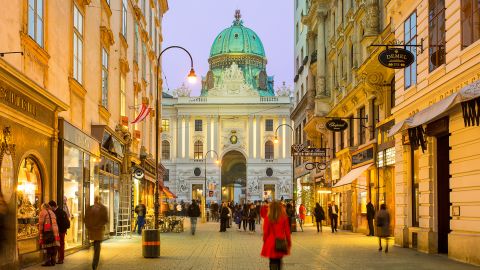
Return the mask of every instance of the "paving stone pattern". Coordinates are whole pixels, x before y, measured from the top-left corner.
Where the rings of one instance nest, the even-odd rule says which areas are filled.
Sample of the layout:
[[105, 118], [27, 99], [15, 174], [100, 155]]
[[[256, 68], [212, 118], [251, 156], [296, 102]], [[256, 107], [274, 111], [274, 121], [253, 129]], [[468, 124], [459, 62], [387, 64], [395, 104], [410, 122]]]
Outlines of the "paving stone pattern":
[[[161, 258], [147, 259], [142, 257], [141, 239], [138, 235], [128, 239], [112, 239], [103, 243], [101, 253], [100, 270], [113, 269], [127, 270], [140, 269], [211, 270], [236, 269], [240, 270], [255, 269], [268, 269], [268, 259], [260, 257], [260, 253], [262, 242], [261, 234], [257, 226], [257, 233], [241, 232], [232, 227], [226, 234], [218, 232], [220, 226], [216, 223], [197, 224], [197, 233], [194, 237], [187, 231], [183, 233], [166, 233], [161, 235]], [[412, 269], [451, 270], [476, 269], [480, 268], [451, 260], [447, 256], [426, 254], [420, 253], [410, 249], [390, 247], [389, 253], [379, 252], [377, 238], [346, 232], [339, 232], [333, 235], [326, 226], [323, 233], [317, 233], [313, 227], [306, 227], [304, 232], [293, 233], [293, 242], [292, 255], [284, 258], [284, 270], [306, 269], [398, 269], [405, 270]], [[67, 256], [63, 265], [57, 265], [47, 269], [60, 269], [83, 270], [91, 269], [91, 261], [93, 254], [93, 247]], [[39, 265], [27, 269], [32, 270], [46, 268]]]

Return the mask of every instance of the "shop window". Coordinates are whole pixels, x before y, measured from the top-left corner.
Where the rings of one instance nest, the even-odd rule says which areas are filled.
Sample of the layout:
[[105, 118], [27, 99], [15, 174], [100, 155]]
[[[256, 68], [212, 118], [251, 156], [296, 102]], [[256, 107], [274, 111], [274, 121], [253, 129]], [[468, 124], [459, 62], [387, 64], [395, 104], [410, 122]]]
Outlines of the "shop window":
[[[412, 13], [404, 23], [404, 45], [417, 45], [417, 19], [416, 12]], [[414, 56], [414, 62], [408, 67], [404, 69], [405, 90], [406, 89], [417, 83], [417, 74], [416, 51], [416, 47], [406, 47], [407, 50], [411, 51]]]
[[65, 235], [66, 248], [70, 248], [82, 245], [83, 219], [82, 221], [83, 213], [83, 187], [84, 171], [89, 171], [84, 169], [84, 165], [83, 152], [72, 146], [66, 144], [64, 148], [64, 166], [63, 170], [64, 174], [63, 176], [64, 180], [64, 191], [63, 206], [70, 220], [71, 225], [67, 232], [66, 237]]
[[169, 141], [165, 140], [163, 141], [162, 142], [162, 160], [169, 160], [170, 158], [170, 145]]
[[272, 141], [268, 140], [265, 144], [265, 159], [270, 160], [274, 159], [274, 145]]
[[192, 200], [194, 200], [201, 201], [203, 194], [203, 185], [201, 184], [193, 184], [192, 187]]
[[432, 71], [441, 65], [445, 63], [445, 23], [445, 0], [429, 0], [429, 70]]
[[[18, 224], [17, 239], [20, 240], [31, 241], [35, 246], [38, 240], [38, 226], [39, 218], [38, 214], [40, 210], [42, 202], [42, 185], [43, 179], [38, 165], [35, 159], [31, 156], [25, 159], [21, 162], [18, 174], [17, 187], [17, 218]], [[19, 253], [24, 253], [20, 245]]]
[[417, 227], [419, 226], [419, 161], [421, 154], [420, 150], [412, 147], [410, 153], [411, 151], [411, 191], [412, 197], [411, 195], [412, 203], [411, 201], [412, 211], [412, 226]]
[[199, 160], [203, 159], [203, 142], [201, 141], [196, 141], [194, 144], [194, 158], [195, 160]]
[[480, 37], [480, 2], [477, 0], [461, 0], [461, 22], [462, 44], [462, 48], [465, 48], [477, 41]]

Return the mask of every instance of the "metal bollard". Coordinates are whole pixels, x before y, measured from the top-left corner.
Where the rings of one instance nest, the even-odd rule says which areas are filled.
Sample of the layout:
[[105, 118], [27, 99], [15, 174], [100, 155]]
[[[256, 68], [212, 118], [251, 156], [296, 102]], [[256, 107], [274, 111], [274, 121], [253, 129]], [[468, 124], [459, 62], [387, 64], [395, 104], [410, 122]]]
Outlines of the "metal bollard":
[[143, 257], [148, 258], [158, 258], [160, 255], [160, 230], [152, 229], [142, 230], [142, 237]]

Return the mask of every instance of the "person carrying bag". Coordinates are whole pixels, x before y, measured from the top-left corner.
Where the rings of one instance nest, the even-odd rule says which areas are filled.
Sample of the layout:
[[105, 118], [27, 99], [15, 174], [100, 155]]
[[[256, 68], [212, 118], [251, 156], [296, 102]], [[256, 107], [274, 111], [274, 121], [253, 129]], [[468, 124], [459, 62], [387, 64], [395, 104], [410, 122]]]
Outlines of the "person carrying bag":
[[269, 206], [268, 213], [263, 225], [264, 234], [263, 235], [263, 244], [261, 254], [261, 256], [269, 258], [269, 262], [270, 270], [280, 270], [282, 265], [282, 258], [286, 255], [290, 255], [291, 243], [291, 236], [288, 218], [283, 207], [280, 202], [273, 201]]
[[56, 263], [56, 257], [57, 247], [60, 246], [60, 240], [58, 228], [55, 214], [52, 211], [48, 203], [42, 204], [42, 209], [39, 216], [39, 234], [40, 238], [39, 242], [42, 249], [46, 250], [46, 259], [42, 266], [54, 266]]

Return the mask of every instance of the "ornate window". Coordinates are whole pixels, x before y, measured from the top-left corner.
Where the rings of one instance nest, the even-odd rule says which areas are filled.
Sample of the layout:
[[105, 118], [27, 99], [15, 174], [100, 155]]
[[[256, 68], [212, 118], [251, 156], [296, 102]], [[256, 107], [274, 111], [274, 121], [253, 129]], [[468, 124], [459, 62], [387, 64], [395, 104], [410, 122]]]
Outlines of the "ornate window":
[[445, 63], [445, 10], [445, 0], [429, 0], [429, 61], [429, 70], [432, 71], [441, 65]]
[[28, 0], [28, 34], [40, 47], [44, 47], [44, 9], [45, 5], [44, 4], [44, 0]]
[[[405, 45], [417, 45], [417, 19], [416, 12], [412, 13], [404, 23], [404, 41]], [[408, 67], [404, 69], [405, 90], [406, 89], [417, 83], [417, 72], [416, 51], [416, 47], [405, 47], [414, 54], [414, 62]]]
[[74, 27], [73, 40], [73, 77], [78, 83], [83, 84], [83, 20], [83, 16], [77, 6], [74, 3], [74, 10], [73, 23]]
[[196, 119], [195, 122], [195, 131], [202, 131], [203, 129], [203, 121], [200, 119]]
[[265, 131], [273, 131], [273, 119], [266, 119], [265, 122]]
[[170, 124], [169, 119], [162, 119], [162, 132], [168, 132], [170, 128]]
[[203, 159], [203, 142], [201, 141], [196, 141], [194, 144], [194, 158], [195, 160], [199, 160]]
[[102, 75], [101, 73], [102, 79], [102, 90], [101, 88], [102, 95], [102, 99], [101, 103], [103, 107], [108, 108], [108, 66], [109, 56], [105, 48], [102, 48]]
[[274, 159], [274, 145], [272, 141], [268, 140], [265, 144], [265, 159]]
[[162, 143], [162, 160], [169, 160], [170, 158], [170, 145], [169, 141], [165, 140], [163, 140]]
[[480, 39], [480, 2], [477, 0], [461, 0], [461, 16], [462, 38], [462, 48], [467, 47], [479, 39]]

